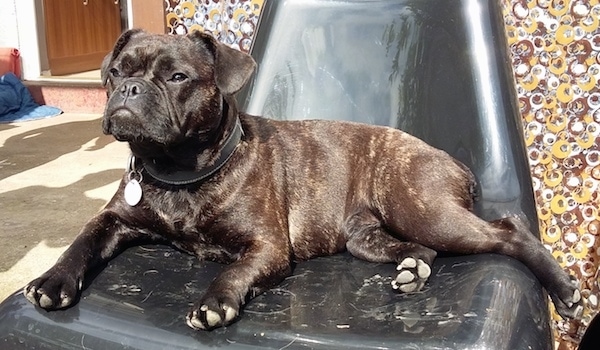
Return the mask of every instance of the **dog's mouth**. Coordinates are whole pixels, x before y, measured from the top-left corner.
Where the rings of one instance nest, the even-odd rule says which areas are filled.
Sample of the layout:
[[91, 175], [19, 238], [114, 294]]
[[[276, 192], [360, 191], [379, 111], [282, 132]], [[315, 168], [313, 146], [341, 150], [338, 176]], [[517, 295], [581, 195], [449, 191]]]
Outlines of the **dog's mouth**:
[[145, 139], [144, 132], [144, 128], [139, 121], [139, 120], [133, 112], [127, 108], [123, 107], [111, 111], [105, 115], [102, 125], [104, 134], [111, 135], [118, 141], [131, 142], [143, 142]]
[[146, 127], [142, 119], [133, 111], [123, 106], [106, 112], [102, 122], [102, 126], [104, 134], [113, 136], [117, 141], [141, 144], [149, 144], [166, 146], [175, 141], [176, 137], [170, 129], [166, 130], [158, 125], [150, 125]]

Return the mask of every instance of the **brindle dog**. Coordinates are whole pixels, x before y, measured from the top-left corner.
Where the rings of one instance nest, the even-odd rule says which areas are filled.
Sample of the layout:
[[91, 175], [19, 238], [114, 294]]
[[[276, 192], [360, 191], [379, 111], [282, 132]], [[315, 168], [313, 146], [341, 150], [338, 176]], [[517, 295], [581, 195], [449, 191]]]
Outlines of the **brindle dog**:
[[537, 277], [549, 293], [559, 313], [564, 317], [577, 317], [582, 308], [575, 280], [562, 270], [552, 256], [517, 217], [487, 222], [472, 214], [474, 178], [469, 170], [449, 155], [401, 131], [392, 128], [331, 121], [275, 121], [238, 112], [233, 95], [249, 80], [256, 64], [250, 56], [222, 45], [210, 36], [197, 32], [184, 36], [153, 35], [135, 29], [124, 33], [103, 63], [102, 73], [109, 97], [103, 120], [103, 131], [130, 145], [133, 158], [116, 194], [103, 210], [90, 220], [54, 266], [24, 289], [26, 298], [45, 309], [62, 309], [76, 302], [87, 274], [133, 244], [152, 243], [168, 244], [201, 258], [229, 264], [188, 312], [187, 325], [196, 329], [211, 329], [230, 324], [237, 318], [241, 306], [250, 298], [281, 281], [292, 272], [292, 262], [346, 251], [363, 260], [398, 264], [399, 272], [392, 285], [401, 292], [418, 292], [431, 274], [431, 265], [438, 251], [465, 254], [492, 252], [509, 255], [523, 262]]

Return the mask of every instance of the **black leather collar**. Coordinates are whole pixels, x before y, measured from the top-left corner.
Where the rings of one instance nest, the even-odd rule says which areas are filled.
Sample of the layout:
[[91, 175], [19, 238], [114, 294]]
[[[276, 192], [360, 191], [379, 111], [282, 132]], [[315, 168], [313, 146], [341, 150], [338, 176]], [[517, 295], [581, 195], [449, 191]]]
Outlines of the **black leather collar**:
[[207, 179], [224, 166], [233, 154], [243, 135], [243, 131], [239, 119], [237, 119], [233, 131], [229, 136], [221, 150], [220, 155], [216, 162], [211, 166], [195, 171], [177, 171], [170, 173], [162, 173], [157, 170], [152, 162], [144, 162], [140, 159], [136, 159], [133, 155], [130, 155], [130, 159], [128, 163], [128, 172], [133, 171], [139, 166], [142, 169], [154, 179], [169, 185], [182, 186], [195, 184]]

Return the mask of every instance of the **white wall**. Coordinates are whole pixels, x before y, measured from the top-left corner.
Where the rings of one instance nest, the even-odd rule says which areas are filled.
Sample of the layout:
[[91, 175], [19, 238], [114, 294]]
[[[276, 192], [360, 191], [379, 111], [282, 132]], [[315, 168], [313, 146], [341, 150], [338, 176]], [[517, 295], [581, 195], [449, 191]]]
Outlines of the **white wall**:
[[35, 1], [42, 2], [39, 0], [0, 0], [0, 47], [14, 47], [19, 49], [21, 57], [23, 79], [37, 79], [40, 75], [40, 61], [38, 35], [38, 26], [36, 22], [36, 18]]
[[0, 47], [12, 47], [19, 48], [19, 40], [17, 20], [16, 13], [16, 2], [19, 0], [0, 0], [0, 9], [2, 9], [0, 12]]

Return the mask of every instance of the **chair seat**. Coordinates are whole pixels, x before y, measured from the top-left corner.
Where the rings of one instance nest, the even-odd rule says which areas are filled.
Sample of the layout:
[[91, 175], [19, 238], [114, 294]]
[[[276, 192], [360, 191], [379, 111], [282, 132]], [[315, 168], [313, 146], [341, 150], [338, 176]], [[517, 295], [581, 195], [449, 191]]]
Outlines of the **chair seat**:
[[217, 347], [227, 349], [290, 348], [317, 349], [542, 349], [551, 339], [545, 309], [545, 296], [536, 280], [525, 266], [513, 259], [497, 255], [480, 255], [438, 258], [432, 268], [432, 276], [422, 292], [408, 295], [398, 293], [391, 288], [391, 276], [395, 276], [394, 265], [368, 263], [343, 254], [298, 263], [292, 276], [276, 287], [250, 301], [246, 306], [239, 321], [228, 327], [210, 332], [194, 331], [185, 324], [185, 315], [189, 307], [202, 293], [221, 268], [220, 264], [198, 261], [193, 257], [163, 246], [146, 246], [129, 249], [111, 262], [83, 293], [80, 302], [73, 307], [62, 311], [47, 312], [36, 308], [26, 300], [20, 291], [0, 305], [0, 346], [9, 349], [71, 349], [78, 348], [101, 349], [207, 349]]

